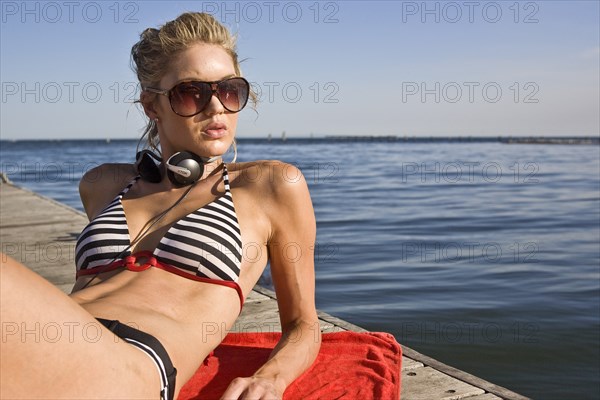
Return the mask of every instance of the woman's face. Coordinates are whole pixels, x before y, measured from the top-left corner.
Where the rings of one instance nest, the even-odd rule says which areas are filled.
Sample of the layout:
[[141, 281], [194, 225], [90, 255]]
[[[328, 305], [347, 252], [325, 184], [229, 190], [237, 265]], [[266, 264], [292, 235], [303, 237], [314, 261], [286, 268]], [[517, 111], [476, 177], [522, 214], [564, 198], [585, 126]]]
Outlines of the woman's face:
[[[167, 96], [157, 95], [154, 103], [155, 116], [158, 120], [157, 124], [163, 159], [167, 158], [175, 152], [187, 150], [205, 157], [215, 156], [224, 154], [231, 145], [235, 135], [237, 124], [237, 114], [226, 110], [217, 97], [213, 95], [207, 106], [197, 115], [190, 117], [182, 117], [176, 114], [172, 110]], [[231, 57], [224, 49], [217, 45], [198, 43], [178, 55], [173, 61], [170, 68], [160, 82], [160, 88], [169, 89], [180, 82], [193, 80], [198, 81], [212, 82], [236, 75], [234, 65]]]

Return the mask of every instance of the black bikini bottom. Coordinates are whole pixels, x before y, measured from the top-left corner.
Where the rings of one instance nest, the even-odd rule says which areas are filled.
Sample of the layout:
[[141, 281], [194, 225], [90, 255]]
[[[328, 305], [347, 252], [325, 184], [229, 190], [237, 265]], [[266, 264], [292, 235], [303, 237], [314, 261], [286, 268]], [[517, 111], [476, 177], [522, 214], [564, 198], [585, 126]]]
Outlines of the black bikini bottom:
[[174, 400], [175, 384], [177, 371], [174, 367], [167, 352], [159, 340], [153, 336], [124, 324], [116, 320], [111, 320], [96, 318], [99, 322], [121, 339], [145, 352], [153, 361], [160, 371], [161, 381], [161, 391], [160, 395], [162, 400]]

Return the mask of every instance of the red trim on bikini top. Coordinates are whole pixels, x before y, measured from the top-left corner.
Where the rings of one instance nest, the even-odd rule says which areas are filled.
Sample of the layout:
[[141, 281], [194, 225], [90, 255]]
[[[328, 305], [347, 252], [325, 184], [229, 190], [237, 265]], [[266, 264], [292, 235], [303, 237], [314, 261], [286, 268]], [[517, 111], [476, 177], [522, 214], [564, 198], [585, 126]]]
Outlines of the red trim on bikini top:
[[[240, 299], [240, 307], [243, 307], [244, 301], [243, 293], [238, 283], [230, 281], [219, 280], [201, 277], [183, 271], [171, 265], [158, 261], [151, 251], [141, 251], [135, 253], [120, 260], [115, 261], [110, 264], [89, 269], [82, 269], [76, 272], [77, 277], [107, 272], [115, 270], [122, 267], [134, 272], [140, 272], [148, 269], [152, 267], [158, 268], [185, 278], [196, 281], [201, 282], [221, 285], [235, 289]], [[146, 262], [136, 266], [136, 261], [140, 258], [147, 258]], [[95, 271], [101, 269], [100, 273]]]

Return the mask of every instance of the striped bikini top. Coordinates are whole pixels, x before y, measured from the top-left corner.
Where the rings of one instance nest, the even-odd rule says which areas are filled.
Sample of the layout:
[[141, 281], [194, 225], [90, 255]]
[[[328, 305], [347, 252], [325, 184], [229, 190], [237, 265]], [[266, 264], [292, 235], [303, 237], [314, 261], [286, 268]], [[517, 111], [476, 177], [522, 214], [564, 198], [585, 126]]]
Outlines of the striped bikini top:
[[225, 194], [208, 204], [192, 212], [172, 225], [162, 238], [154, 251], [130, 252], [131, 240], [122, 203], [122, 198], [140, 177], [135, 178], [86, 226], [78, 237], [75, 258], [77, 270], [77, 277], [101, 273], [123, 268], [133, 271], [142, 271], [152, 267], [159, 268], [192, 280], [223, 285], [236, 289], [242, 305], [244, 298], [238, 282], [240, 272], [242, 243], [240, 230], [230, 188], [227, 167], [223, 163], [223, 179], [225, 187]]

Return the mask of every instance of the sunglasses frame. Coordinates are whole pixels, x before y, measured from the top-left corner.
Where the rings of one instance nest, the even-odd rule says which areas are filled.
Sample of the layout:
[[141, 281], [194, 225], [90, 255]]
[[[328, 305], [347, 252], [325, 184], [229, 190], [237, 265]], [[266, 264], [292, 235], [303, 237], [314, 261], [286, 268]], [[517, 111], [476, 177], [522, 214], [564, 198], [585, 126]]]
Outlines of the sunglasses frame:
[[[247, 104], [250, 94], [250, 84], [245, 78], [233, 76], [219, 81], [208, 82], [202, 81], [186, 81], [177, 83], [170, 89], [162, 89], [150, 87], [146, 87], [144, 90], [154, 93], [167, 96], [169, 100], [170, 107], [174, 113], [182, 117], [192, 117], [204, 111], [210, 102], [212, 96], [215, 96], [226, 110], [232, 113], [236, 113], [242, 110]], [[189, 115], [183, 115], [179, 113], [174, 109], [172, 101], [172, 93], [179, 85], [187, 83], [200, 83], [209, 85], [212, 92], [211, 95], [205, 105], [198, 111]], [[242, 80], [246, 85], [248, 89], [248, 94], [244, 103], [239, 110], [235, 111], [231, 110], [224, 104], [219, 95], [218, 89], [218, 85], [233, 79]]]

